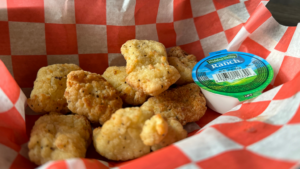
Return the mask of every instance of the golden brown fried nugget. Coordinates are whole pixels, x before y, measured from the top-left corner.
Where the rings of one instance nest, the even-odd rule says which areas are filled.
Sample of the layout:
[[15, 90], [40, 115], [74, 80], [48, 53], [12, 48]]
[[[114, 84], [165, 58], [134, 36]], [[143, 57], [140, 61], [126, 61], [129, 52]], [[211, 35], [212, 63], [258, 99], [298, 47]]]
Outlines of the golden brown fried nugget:
[[172, 144], [183, 139], [187, 137], [187, 132], [180, 123], [180, 122], [172, 118], [170, 118], [167, 120], [168, 126], [168, 132], [167, 134], [159, 143], [152, 146], [151, 147], [152, 150], [155, 151]]
[[50, 65], [46, 67], [42, 67], [37, 73], [37, 77], [34, 83], [34, 87], [31, 93], [30, 97], [27, 101], [27, 103], [32, 110], [38, 113], [45, 113], [54, 111], [56, 112], [65, 113], [69, 112], [67, 105], [66, 99], [64, 97], [64, 92], [66, 88], [66, 81], [68, 73], [75, 70], [80, 70], [81, 68], [74, 64], [53, 64], [55, 65]]
[[28, 144], [29, 152], [29, 157], [31, 161], [38, 165], [40, 165], [52, 160], [59, 160], [71, 158], [84, 158], [86, 153], [87, 148], [90, 144], [92, 139], [92, 130], [89, 122], [84, 116], [76, 115], [64, 115], [57, 113], [50, 113], [49, 115], [45, 115], [39, 118], [35, 123], [31, 132], [30, 140]]
[[178, 120], [182, 125], [184, 125], [189, 122], [198, 121], [205, 113], [207, 108], [206, 105], [206, 100], [201, 92], [199, 87], [195, 83], [191, 83], [186, 85], [168, 90], [162, 93], [158, 96], [152, 97], [147, 100], [140, 108], [147, 110], [152, 111], [156, 114], [160, 114], [166, 118], [174, 118]]
[[111, 160], [122, 161], [133, 159], [144, 155], [150, 153], [150, 146], [144, 145], [140, 137], [144, 123], [148, 119], [153, 115], [153, 113], [145, 110], [141, 110], [139, 107], [120, 109], [114, 113], [110, 119], [101, 127], [94, 129], [93, 134], [93, 143], [95, 148], [98, 153], [107, 158]]
[[158, 42], [149, 40], [137, 40], [133, 39], [135, 40], [130, 40], [123, 44], [121, 48], [121, 52], [124, 56], [127, 63], [126, 67], [126, 71], [128, 75], [126, 78], [126, 82], [135, 89], [143, 92], [152, 96], [158, 95], [169, 88], [173, 84], [180, 78], [180, 75], [176, 68], [170, 65], [167, 60], [167, 56], [166, 51], [164, 45]]
[[168, 131], [168, 124], [164, 118], [159, 114], [152, 116], [152, 118], [146, 121], [143, 127], [142, 132], [140, 135], [142, 140], [145, 145], [149, 145], [150, 146], [156, 144], [158, 144], [166, 135]]
[[86, 71], [78, 70], [80, 71], [74, 71], [68, 74], [67, 79], [67, 88], [64, 95], [67, 100], [68, 104], [68, 108], [74, 113], [86, 116], [92, 123], [98, 123], [102, 124], [109, 119], [114, 112], [122, 107], [122, 100], [119, 96], [118, 91], [108, 82], [100, 75], [95, 73], [91, 73]]
[[156, 96], [168, 89], [171, 85], [175, 83], [180, 76], [178, 72], [173, 66], [158, 64], [156, 64], [156, 65], [141, 69], [141, 70], [130, 73], [126, 78], [126, 82], [137, 90], [141, 91], [152, 96]]
[[137, 91], [130, 86], [126, 83], [125, 79], [127, 75], [125, 66], [119, 67], [114, 66], [112, 67], [108, 67], [102, 76], [117, 90], [118, 90], [122, 99], [124, 104], [129, 105], [140, 105], [144, 103], [148, 97], [149, 96], [140, 91]]
[[175, 67], [179, 72], [181, 76], [176, 83], [176, 84], [181, 85], [185, 84], [192, 83], [194, 82], [192, 76], [192, 71], [194, 67], [197, 63], [196, 57], [193, 55], [187, 53], [178, 46], [170, 49], [170, 50], [168, 53], [168, 58], [169, 64]]
[[125, 43], [123, 44], [121, 48], [121, 52], [123, 55], [127, 63], [126, 64], [126, 73], [128, 74], [132, 72], [136, 69], [140, 69], [141, 67], [150, 65], [154, 65], [157, 63], [161, 63], [168, 64], [166, 50], [163, 44], [155, 41], [149, 40], [140, 40], [132, 39], [134, 40], [129, 40]]

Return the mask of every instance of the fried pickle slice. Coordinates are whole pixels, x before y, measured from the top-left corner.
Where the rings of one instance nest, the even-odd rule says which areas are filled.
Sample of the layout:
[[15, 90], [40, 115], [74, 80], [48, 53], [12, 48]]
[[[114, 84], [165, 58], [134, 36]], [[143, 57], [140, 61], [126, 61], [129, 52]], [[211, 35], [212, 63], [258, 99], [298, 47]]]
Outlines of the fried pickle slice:
[[133, 39], [135, 40], [130, 40], [123, 44], [121, 48], [121, 52], [126, 60], [126, 72], [128, 75], [125, 80], [131, 86], [135, 89], [143, 92], [147, 94], [152, 96], [156, 96], [166, 90], [180, 78], [180, 75], [176, 68], [170, 65], [167, 60], [167, 56], [166, 51], [164, 45], [158, 42], [149, 40], [137, 40]]
[[180, 122], [176, 120], [173, 118], [169, 118], [167, 121], [168, 127], [168, 131], [165, 137], [157, 144], [151, 146], [151, 150], [155, 151], [160, 149], [162, 148], [170, 145], [187, 137], [187, 131], [185, 130], [184, 129]]
[[56, 64], [43, 67], [38, 71], [36, 79], [34, 83], [34, 87], [31, 93], [30, 98], [26, 100], [28, 105], [34, 112], [41, 113], [46, 113], [54, 111], [56, 112], [65, 113], [69, 112], [67, 105], [66, 99], [64, 97], [64, 92], [66, 88], [66, 84], [67, 76], [69, 72], [77, 70], [81, 70], [81, 68], [74, 64]]
[[111, 160], [122, 161], [128, 160], [140, 157], [146, 154], [150, 153], [150, 146], [145, 145], [141, 139], [140, 136], [144, 124], [147, 119], [150, 119], [153, 113], [145, 110], [141, 110], [141, 109], [137, 107], [129, 108], [120, 109], [114, 113], [110, 119], [106, 122], [105, 122], [103, 126], [98, 128], [94, 129], [93, 134], [93, 143], [96, 150], [99, 154]]
[[116, 66], [111, 66], [113, 67], [108, 67], [102, 76], [118, 91], [119, 91], [121, 97], [123, 101], [123, 104], [128, 105], [134, 105], [134, 106], [143, 104], [149, 96], [140, 91], [138, 91], [134, 89], [126, 83], [125, 79], [127, 75], [125, 66], [118, 67]]
[[194, 82], [192, 76], [192, 71], [194, 67], [197, 63], [197, 60], [195, 56], [187, 53], [178, 46], [170, 49], [170, 50], [168, 53], [168, 60], [169, 64], [175, 67], [179, 72], [181, 76], [175, 84], [182, 85]]
[[68, 107], [73, 113], [82, 115], [86, 117], [93, 123], [98, 123], [102, 124], [109, 119], [114, 112], [122, 107], [122, 100], [119, 96], [119, 94], [117, 90], [99, 74], [89, 72], [81, 70], [77, 71], [73, 71], [67, 75], [67, 87], [64, 95], [67, 100]]
[[168, 124], [164, 118], [159, 114], [152, 116], [152, 118], [146, 121], [144, 125], [141, 133], [140, 136], [143, 141], [144, 144], [147, 145], [152, 146], [150, 145], [158, 144], [166, 135], [168, 131]]
[[160, 114], [166, 118], [174, 118], [179, 121], [183, 125], [190, 122], [198, 121], [205, 113], [207, 108], [206, 105], [206, 100], [201, 92], [199, 87], [195, 83], [191, 83], [186, 85], [168, 90], [164, 92], [157, 96], [149, 98], [140, 108], [150, 111], [152, 111], [156, 114]]
[[92, 131], [91, 126], [89, 122], [84, 116], [76, 115], [64, 115], [57, 113], [50, 113], [39, 118], [35, 123], [31, 132], [30, 139], [28, 144], [29, 152], [29, 157], [31, 161], [38, 165], [40, 165], [52, 160], [61, 160], [71, 158], [84, 158], [88, 147], [92, 140]]

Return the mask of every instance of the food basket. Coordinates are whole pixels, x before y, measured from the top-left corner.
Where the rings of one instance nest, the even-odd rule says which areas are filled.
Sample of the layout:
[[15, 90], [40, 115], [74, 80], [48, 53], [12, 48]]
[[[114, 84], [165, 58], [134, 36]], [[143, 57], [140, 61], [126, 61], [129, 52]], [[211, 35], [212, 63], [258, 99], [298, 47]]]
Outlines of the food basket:
[[195, 55], [198, 60], [208, 56], [210, 52], [221, 50], [247, 52], [262, 57], [270, 63], [274, 71], [274, 78], [263, 94], [252, 100], [244, 102], [222, 115], [208, 109], [204, 117], [197, 122], [188, 124], [184, 127], [189, 133], [187, 138], [160, 150], [130, 161], [124, 162], [109, 161], [97, 154], [91, 145], [85, 159], [71, 159], [59, 161], [51, 161], [39, 167], [43, 169], [112, 168], [179, 168], [184, 169], [193, 168], [296, 168], [300, 167], [300, 55], [300, 27], [290, 27], [279, 25], [265, 6], [269, 1], [253, 0], [159, 0], [148, 1], [140, 0], [35, 0], [1, 0], [0, 5], [0, 168], [6, 169], [29, 168], [34, 168], [38, 166], [29, 161], [27, 144], [32, 126], [40, 116], [34, 113], [26, 104], [26, 100], [30, 95], [37, 72], [41, 67], [57, 63], [75, 63], [85, 70], [102, 74], [108, 66], [119, 66], [127, 64], [120, 52], [121, 45], [131, 39], [143, 39], [159, 41], [168, 49], [175, 46], [179, 46], [187, 52]]

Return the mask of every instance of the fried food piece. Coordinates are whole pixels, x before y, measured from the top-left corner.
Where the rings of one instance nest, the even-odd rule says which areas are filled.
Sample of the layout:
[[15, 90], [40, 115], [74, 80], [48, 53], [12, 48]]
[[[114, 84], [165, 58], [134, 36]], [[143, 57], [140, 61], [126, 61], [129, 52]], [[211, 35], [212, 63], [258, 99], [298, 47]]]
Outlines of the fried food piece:
[[123, 44], [121, 48], [121, 52], [127, 62], [126, 67], [126, 73], [128, 74], [132, 72], [136, 69], [139, 69], [144, 66], [152, 64], [153, 65], [157, 63], [161, 63], [168, 64], [166, 50], [163, 44], [155, 41], [149, 40], [140, 40], [132, 39], [134, 40], [129, 40], [125, 43]]
[[152, 116], [152, 118], [146, 121], [143, 127], [142, 132], [140, 135], [141, 139], [142, 139], [144, 144], [147, 145], [152, 146], [150, 145], [158, 144], [166, 135], [168, 131], [168, 124], [164, 118], [159, 114]]
[[114, 113], [110, 119], [101, 127], [94, 129], [93, 134], [93, 143], [96, 150], [99, 154], [111, 160], [122, 161], [133, 159], [144, 155], [150, 153], [150, 146], [144, 145], [140, 137], [144, 123], [148, 119], [154, 114], [150, 111], [142, 110], [137, 107], [133, 107], [135, 108], [130, 108], [120, 109]]
[[30, 97], [27, 101], [27, 103], [31, 109], [35, 112], [40, 113], [46, 113], [54, 111], [56, 112], [65, 113], [69, 112], [67, 105], [66, 99], [64, 97], [64, 92], [66, 88], [66, 84], [67, 76], [69, 72], [77, 70], [81, 70], [81, 68], [74, 64], [53, 64], [55, 65], [50, 65], [46, 67], [42, 67], [37, 73], [37, 77], [34, 83], [34, 87], [31, 93]]
[[74, 113], [79, 114], [85, 116], [93, 123], [98, 123], [102, 124], [109, 119], [114, 112], [122, 107], [122, 100], [119, 96], [119, 94], [117, 90], [99, 74], [87, 72], [87, 71], [80, 70], [78, 71], [74, 71], [68, 74], [67, 79], [67, 88], [64, 95], [67, 100], [68, 104], [68, 108]]
[[71, 158], [84, 158], [88, 147], [92, 140], [92, 130], [89, 122], [84, 116], [76, 115], [64, 115], [57, 113], [50, 113], [39, 118], [35, 123], [31, 132], [30, 140], [28, 144], [29, 152], [29, 157], [31, 161], [38, 165], [40, 165], [52, 160], [61, 160]]
[[171, 85], [175, 83], [180, 76], [177, 70], [172, 66], [160, 64], [157, 64], [152, 67], [151, 65], [140, 70], [130, 73], [126, 78], [126, 82], [137, 90], [142, 91], [147, 94], [152, 96], [156, 96], [168, 89]]
[[108, 67], [102, 76], [119, 92], [124, 104], [127, 105], [140, 105], [144, 103], [148, 97], [149, 96], [140, 91], [137, 91], [130, 86], [126, 83], [125, 79], [127, 75], [125, 66], [118, 67], [114, 66], [110, 67]]
[[130, 40], [123, 44], [121, 48], [121, 52], [124, 56], [127, 62], [126, 68], [126, 72], [128, 75], [125, 80], [131, 86], [135, 89], [143, 92], [147, 94], [152, 96], [156, 96], [166, 90], [180, 78], [180, 75], [176, 68], [168, 64], [166, 51], [164, 45], [158, 42], [149, 40], [137, 40], [133, 39], [135, 40]]
[[206, 100], [201, 92], [199, 87], [195, 83], [191, 83], [186, 85], [168, 90], [162, 93], [158, 96], [152, 97], [147, 100], [140, 108], [150, 111], [152, 111], [156, 114], [160, 114], [166, 118], [174, 118], [179, 121], [183, 125], [190, 122], [198, 121], [205, 113], [207, 108], [206, 105]]
[[179, 121], [178, 121], [173, 118], [169, 118], [167, 122], [168, 124], [168, 132], [167, 134], [159, 143], [152, 146], [151, 145], [151, 150], [155, 151], [172, 144], [183, 139], [187, 137], [187, 132], [180, 123]]
[[197, 63], [197, 60], [195, 56], [187, 53], [178, 46], [170, 49], [170, 50], [168, 53], [168, 58], [169, 64], [175, 67], [179, 72], [181, 76], [175, 84], [182, 85], [194, 82], [192, 76], [192, 71], [194, 67]]

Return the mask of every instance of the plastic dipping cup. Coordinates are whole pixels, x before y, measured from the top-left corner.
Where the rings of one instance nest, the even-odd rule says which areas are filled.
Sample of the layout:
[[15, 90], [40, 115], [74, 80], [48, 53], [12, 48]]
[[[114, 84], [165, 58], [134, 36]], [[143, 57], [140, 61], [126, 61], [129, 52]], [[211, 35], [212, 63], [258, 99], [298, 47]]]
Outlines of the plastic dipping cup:
[[274, 74], [271, 65], [265, 60], [253, 54], [241, 52], [229, 52], [226, 50], [220, 50], [222, 51], [213, 52], [207, 57], [198, 62], [193, 69], [192, 76], [196, 84], [200, 87], [202, 92], [206, 98], [208, 107], [217, 112], [223, 114], [239, 104], [247, 100], [252, 99], [260, 95], [265, 88], [269, 85], [273, 78]]

